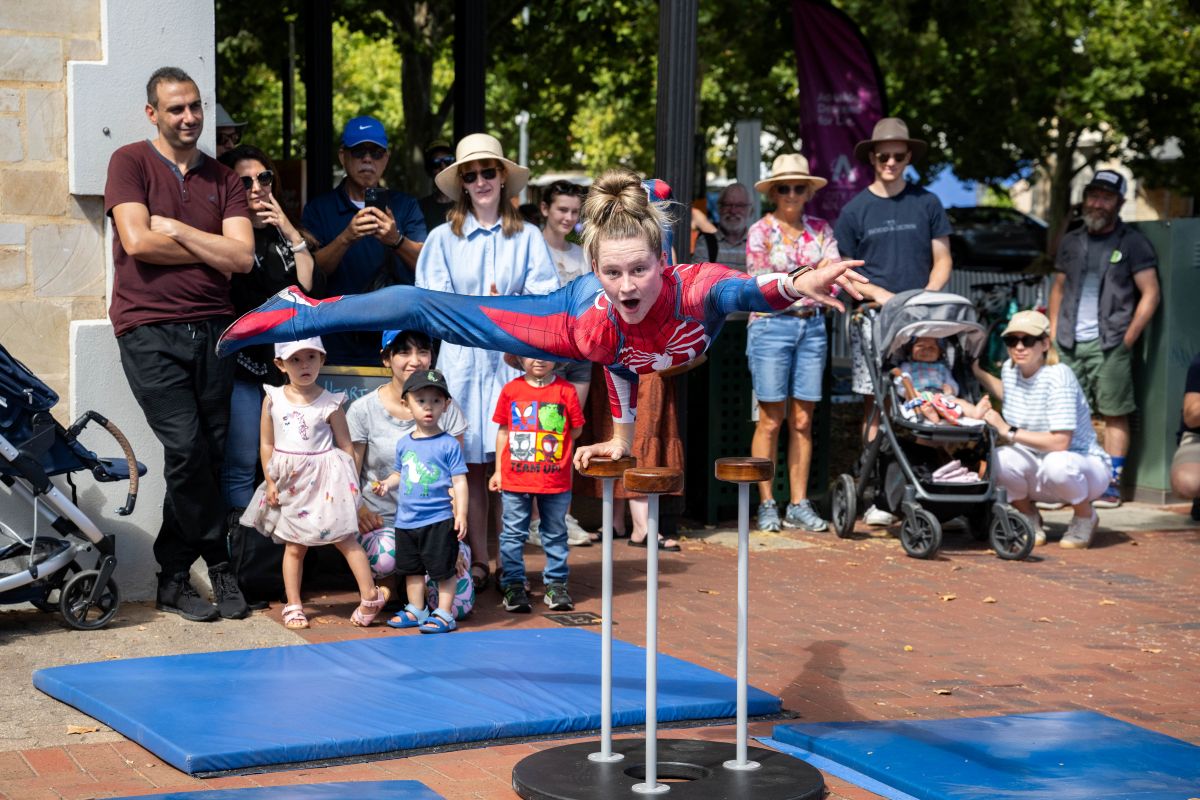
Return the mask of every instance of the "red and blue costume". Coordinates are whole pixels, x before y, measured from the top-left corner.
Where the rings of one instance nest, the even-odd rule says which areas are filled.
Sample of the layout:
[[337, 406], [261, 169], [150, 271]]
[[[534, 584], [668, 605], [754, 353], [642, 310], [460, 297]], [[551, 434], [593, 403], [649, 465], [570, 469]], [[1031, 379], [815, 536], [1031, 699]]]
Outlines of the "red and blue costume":
[[684, 364], [705, 352], [732, 311], [772, 311], [787, 308], [801, 296], [785, 273], [750, 276], [722, 265], [707, 263], [664, 267], [661, 293], [643, 320], [636, 324], [626, 323], [611, 304], [595, 274], [584, 275], [550, 295], [466, 296], [397, 285], [368, 294], [313, 300], [294, 287], [281, 292], [228, 328], [216, 347], [221, 356], [253, 344], [296, 340], [339, 331], [414, 329], [451, 343], [552, 360], [591, 361], [605, 366], [612, 414], [616, 422], [633, 422], [636, 402], [637, 376]]

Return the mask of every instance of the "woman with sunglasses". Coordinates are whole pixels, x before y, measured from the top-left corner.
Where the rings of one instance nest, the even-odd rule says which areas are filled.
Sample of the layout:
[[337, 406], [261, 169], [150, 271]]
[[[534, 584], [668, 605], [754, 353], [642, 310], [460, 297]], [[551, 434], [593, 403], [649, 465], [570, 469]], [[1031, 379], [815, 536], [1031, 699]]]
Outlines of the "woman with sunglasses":
[[1003, 403], [1003, 414], [988, 406], [983, 418], [997, 433], [1004, 445], [995, 451], [995, 482], [1007, 490], [1009, 501], [1031, 521], [1037, 545], [1045, 544], [1046, 536], [1035, 502], [1061, 503], [1072, 506], [1074, 514], [1060, 543], [1063, 548], [1088, 548], [1098, 525], [1098, 517], [1091, 503], [1106, 491], [1112, 471], [1108, 456], [1098, 443], [1092, 426], [1090, 408], [1073, 372], [1060, 361], [1049, 336], [1050, 320], [1038, 311], [1023, 311], [1015, 314], [1002, 334], [1009, 356], [1002, 366], [999, 379], [975, 363], [972, 370], [987, 391]]
[[[435, 185], [454, 202], [447, 216], [447, 224], [435, 228], [427, 240], [416, 265], [416, 285], [421, 288], [469, 296], [546, 295], [559, 289], [559, 277], [541, 231], [523, 220], [513, 201], [527, 182], [529, 170], [504, 157], [500, 141], [487, 134], [471, 134], [457, 144], [454, 163], [445, 167], [435, 177]], [[503, 385], [522, 373], [504, 364], [502, 352], [463, 346], [451, 340], [442, 344], [437, 363], [469, 424], [463, 443], [469, 486], [468, 539], [474, 561], [472, 578], [481, 589], [490, 573], [488, 472], [494, 460], [498, 426], [491, 419]]]
[[[823, 305], [804, 297], [788, 308], [771, 313], [751, 314], [748, 325], [746, 353], [758, 407], [758, 417], [751, 445], [751, 455], [775, 460], [779, 432], [786, 424], [789, 501], [782, 519], [774, 499], [773, 480], [759, 483], [758, 529], [778, 532], [782, 527], [821, 532], [828, 526], [806, 498], [812, 451], [812, 416], [816, 402], [821, 399], [827, 340]], [[767, 195], [776, 208], [749, 228], [745, 258], [749, 276], [790, 271], [800, 265], [840, 258], [831, 224], [805, 213], [806, 203], [827, 181], [810, 173], [807, 159], [801, 154], [781, 154], [774, 160], [769, 177], [755, 184], [755, 189]]]
[[[251, 310], [285, 287], [297, 284], [315, 296], [322, 296], [325, 287], [324, 274], [314, 268], [314, 261], [309, 248], [314, 243], [292, 224], [274, 196], [275, 174], [271, 158], [252, 145], [240, 145], [222, 154], [219, 160], [237, 174], [246, 192], [255, 237], [255, 260], [251, 272], [233, 276], [230, 286], [231, 299], [238, 314]], [[249, 503], [255, 488], [256, 468], [259, 455], [259, 434], [263, 384], [282, 385], [286, 378], [274, 365], [273, 347], [263, 345], [246, 349], [237, 356], [226, 451], [221, 473], [221, 484], [226, 501], [237, 515]]]

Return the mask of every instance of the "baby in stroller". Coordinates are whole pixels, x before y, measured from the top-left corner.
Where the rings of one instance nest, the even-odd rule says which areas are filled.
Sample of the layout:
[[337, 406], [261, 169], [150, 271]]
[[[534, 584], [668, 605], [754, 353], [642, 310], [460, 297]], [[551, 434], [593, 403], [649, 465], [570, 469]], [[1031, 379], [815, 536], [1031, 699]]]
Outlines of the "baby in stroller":
[[938, 338], [931, 336], [917, 336], [909, 347], [908, 358], [891, 372], [906, 401], [901, 411], [910, 418], [918, 411], [932, 424], [944, 423], [977, 427], [982, 425], [982, 418], [991, 407], [990, 400], [985, 396], [976, 404], [960, 397], [960, 387], [945, 359], [944, 347]]

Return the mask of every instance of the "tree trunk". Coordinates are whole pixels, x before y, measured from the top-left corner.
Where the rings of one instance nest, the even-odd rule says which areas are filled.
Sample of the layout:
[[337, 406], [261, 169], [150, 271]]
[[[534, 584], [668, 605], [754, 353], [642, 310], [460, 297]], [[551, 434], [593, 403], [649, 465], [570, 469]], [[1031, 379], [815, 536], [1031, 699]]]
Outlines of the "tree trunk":
[[432, 184], [425, 172], [423, 152], [427, 144], [438, 137], [452, 106], [452, 92], [434, 108], [433, 87], [433, 65], [444, 38], [443, 32], [450, 29], [453, 21], [451, 7], [447, 3], [407, 1], [399, 3], [390, 17], [398, 33], [397, 40], [401, 49], [402, 62], [400, 75], [404, 124], [399, 147], [394, 150], [392, 172], [400, 183], [397, 188], [419, 197], [431, 192]]
[[1075, 146], [1078, 139], [1078, 131], [1064, 131], [1060, 129], [1054, 152], [1053, 161], [1050, 165], [1048, 217], [1047, 255], [1052, 264], [1060, 241], [1066, 230], [1070, 215], [1071, 182], [1076, 172], [1074, 165]]

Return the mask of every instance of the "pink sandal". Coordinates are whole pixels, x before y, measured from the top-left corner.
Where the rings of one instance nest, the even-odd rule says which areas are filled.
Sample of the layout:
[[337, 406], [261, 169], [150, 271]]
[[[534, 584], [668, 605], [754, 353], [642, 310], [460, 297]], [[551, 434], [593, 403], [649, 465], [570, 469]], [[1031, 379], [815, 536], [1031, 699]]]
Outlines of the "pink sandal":
[[374, 600], [362, 600], [351, 616], [351, 621], [355, 626], [366, 627], [371, 625], [390, 597], [390, 591], [385, 587], [377, 586]]
[[284, 606], [282, 616], [283, 622], [286, 628], [294, 630], [306, 629], [310, 627], [302, 606], [298, 604]]

